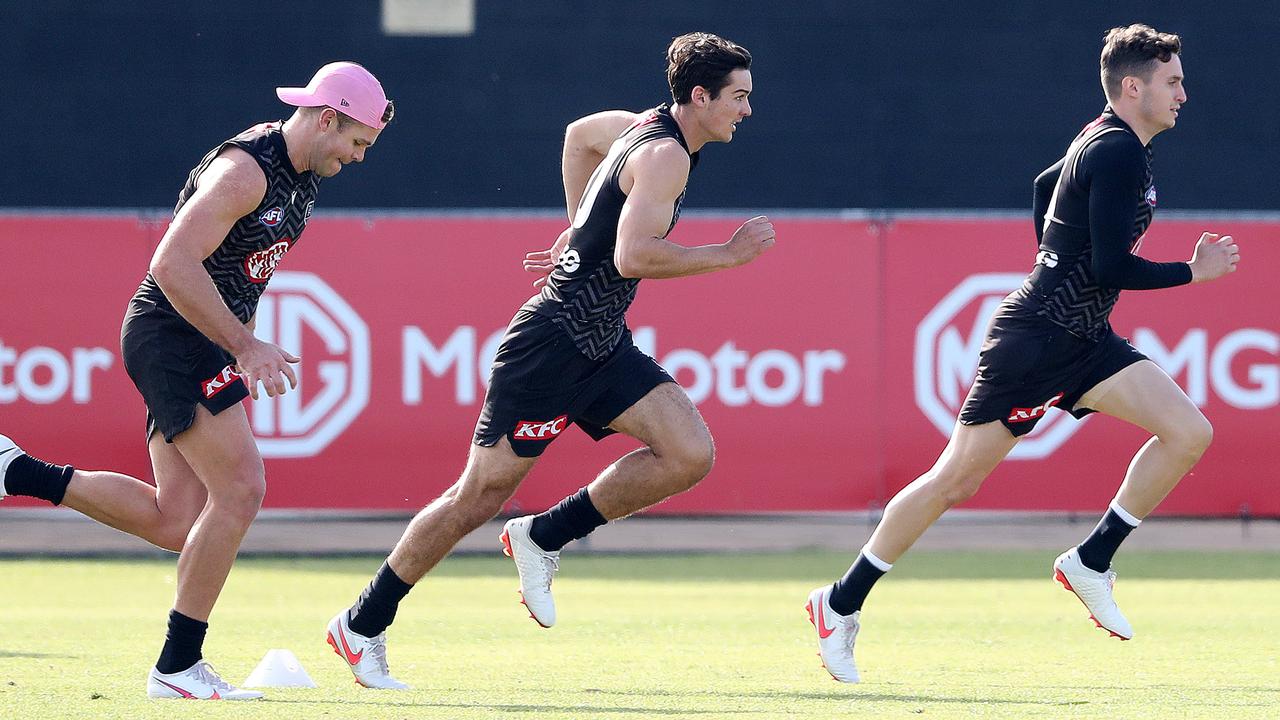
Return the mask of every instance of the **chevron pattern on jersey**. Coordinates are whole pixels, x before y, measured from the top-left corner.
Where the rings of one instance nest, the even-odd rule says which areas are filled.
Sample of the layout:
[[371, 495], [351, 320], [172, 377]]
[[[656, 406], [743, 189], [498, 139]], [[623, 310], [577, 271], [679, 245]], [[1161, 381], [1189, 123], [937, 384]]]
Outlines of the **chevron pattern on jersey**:
[[[571, 337], [580, 352], [589, 359], [602, 360], [613, 351], [625, 331], [625, 313], [636, 295], [639, 279], [622, 277], [614, 264], [619, 218], [627, 197], [621, 190], [620, 175], [629, 155], [646, 143], [664, 139], [675, 139], [687, 152], [688, 146], [668, 106], [661, 106], [643, 114], [620, 135], [592, 176], [575, 217], [576, 223], [568, 245], [541, 292], [523, 307], [548, 317]], [[685, 195], [683, 191], [674, 203], [668, 233], [678, 220]], [[690, 168], [696, 166], [698, 154], [690, 154]]]
[[[1060, 261], [1060, 265], [1039, 269], [1034, 283], [1031, 276], [1019, 292], [1024, 296], [1037, 295], [1043, 298], [1036, 311], [1041, 316], [1081, 337], [1097, 341], [1110, 331], [1109, 317], [1120, 295], [1120, 289], [1099, 287], [1092, 269], [1092, 247], [1087, 235], [1077, 236], [1053, 227], [1049, 232], [1054, 232], [1056, 245], [1052, 247]], [[1087, 195], [1070, 196], [1079, 183], [1066, 175], [1068, 167], [1074, 172], [1079, 154], [1091, 140], [1107, 132], [1115, 132], [1115, 126], [1106, 122], [1114, 116], [1105, 115], [1087, 126], [1069, 148], [1062, 176], [1055, 190], [1054, 204], [1063, 216], [1060, 220], [1078, 228], [1088, 228]], [[1136, 197], [1137, 207], [1129, 250], [1133, 253], [1154, 218], [1155, 198], [1151, 165], [1152, 149], [1147, 147], [1142, 192]]]
[[268, 123], [251, 128], [211, 150], [190, 173], [174, 211], [175, 216], [195, 192], [197, 179], [224, 149], [233, 146], [240, 148], [255, 158], [266, 175], [267, 187], [261, 204], [234, 224], [223, 241], [203, 263], [224, 303], [244, 323], [251, 318], [277, 264], [303, 233], [314, 203], [320, 178], [309, 172], [298, 175], [292, 167], [279, 125]]
[[1086, 252], [1061, 282], [1040, 309], [1039, 314], [1077, 335], [1095, 341], [1103, 337], [1109, 329], [1109, 316], [1120, 294], [1119, 289], [1103, 288], [1096, 284], [1091, 267], [1091, 253]]
[[588, 358], [602, 360], [613, 350], [622, 335], [625, 325], [624, 314], [636, 296], [639, 280], [622, 278], [609, 260], [598, 265], [570, 299], [562, 303], [552, 320], [571, 337], [578, 348]]

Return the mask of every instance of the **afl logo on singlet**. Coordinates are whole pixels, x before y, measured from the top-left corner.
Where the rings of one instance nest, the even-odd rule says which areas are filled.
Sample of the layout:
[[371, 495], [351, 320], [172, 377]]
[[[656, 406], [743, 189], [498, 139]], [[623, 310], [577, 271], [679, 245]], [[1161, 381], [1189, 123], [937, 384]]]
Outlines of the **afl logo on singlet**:
[[578, 251], [570, 249], [562, 253], [557, 261], [557, 265], [567, 274], [571, 274], [577, 270], [581, 264], [581, 260]]
[[278, 225], [283, 219], [284, 213], [281, 207], [275, 206], [263, 212], [259, 219], [262, 224], [271, 227]]
[[1145, 200], [1149, 206], [1154, 207], [1157, 205], [1157, 193], [1156, 188], [1153, 186], [1148, 189], [1145, 195]]

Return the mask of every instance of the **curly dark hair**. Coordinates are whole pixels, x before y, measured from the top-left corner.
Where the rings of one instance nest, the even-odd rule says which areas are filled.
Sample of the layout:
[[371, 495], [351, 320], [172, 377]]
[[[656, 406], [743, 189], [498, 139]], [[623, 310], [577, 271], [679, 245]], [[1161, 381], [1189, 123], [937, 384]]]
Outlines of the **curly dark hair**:
[[1168, 62], [1174, 54], [1179, 54], [1181, 50], [1181, 38], [1176, 34], [1162, 33], [1145, 24], [1136, 23], [1125, 27], [1118, 27], [1108, 30], [1104, 36], [1104, 45], [1100, 60], [1102, 84], [1109, 99], [1119, 93], [1121, 81], [1128, 76], [1140, 77], [1144, 82], [1149, 81], [1156, 66], [1156, 62]]
[[667, 75], [673, 99], [678, 104], [689, 103], [694, 86], [701, 86], [709, 91], [712, 99], [718, 98], [719, 93], [728, 83], [728, 74], [737, 69], [750, 69], [751, 55], [746, 49], [735, 43], [710, 33], [694, 32], [674, 38], [667, 50], [668, 69]]

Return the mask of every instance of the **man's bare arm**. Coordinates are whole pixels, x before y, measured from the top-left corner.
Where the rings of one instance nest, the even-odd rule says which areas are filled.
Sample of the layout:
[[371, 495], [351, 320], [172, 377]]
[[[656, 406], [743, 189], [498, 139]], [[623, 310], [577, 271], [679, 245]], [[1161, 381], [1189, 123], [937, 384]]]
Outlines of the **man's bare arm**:
[[624, 171], [624, 190], [628, 179], [630, 186], [620, 217], [614, 256], [615, 265], [622, 276], [632, 278], [672, 278], [706, 273], [747, 263], [774, 245], [774, 229], [766, 217], [748, 219], [726, 243], [691, 247], [679, 245], [664, 238], [670, 226], [675, 203], [684, 189], [690, 167], [688, 153], [676, 141], [656, 141], [642, 147], [631, 155]]
[[587, 184], [593, 172], [607, 154], [614, 140], [637, 119], [638, 114], [620, 110], [610, 110], [580, 118], [567, 126], [562, 158], [562, 176], [569, 220], [572, 225]]

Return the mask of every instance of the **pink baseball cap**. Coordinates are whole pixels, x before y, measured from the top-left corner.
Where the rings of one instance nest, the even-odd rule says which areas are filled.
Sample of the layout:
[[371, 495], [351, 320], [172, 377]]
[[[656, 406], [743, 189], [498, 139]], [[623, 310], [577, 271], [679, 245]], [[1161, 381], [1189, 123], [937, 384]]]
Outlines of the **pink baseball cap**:
[[276, 92], [280, 100], [295, 107], [313, 107], [328, 106], [366, 125], [379, 130], [383, 129], [394, 114], [394, 106], [386, 97], [382, 87], [376, 78], [362, 66], [351, 62], [334, 62], [321, 67], [314, 75], [305, 88], [291, 87], [277, 87]]

